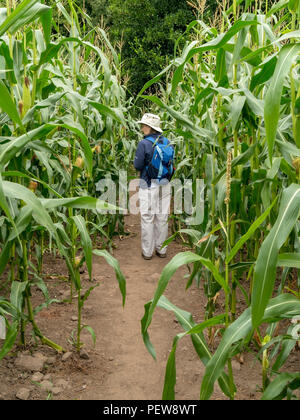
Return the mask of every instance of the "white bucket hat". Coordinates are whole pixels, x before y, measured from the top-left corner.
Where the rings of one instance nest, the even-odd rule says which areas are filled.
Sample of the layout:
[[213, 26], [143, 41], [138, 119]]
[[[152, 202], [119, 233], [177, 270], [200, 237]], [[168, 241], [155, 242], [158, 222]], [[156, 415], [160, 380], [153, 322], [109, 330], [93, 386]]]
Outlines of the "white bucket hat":
[[163, 131], [160, 127], [161, 122], [160, 117], [154, 114], [149, 113], [145, 113], [147, 114], [144, 114], [141, 120], [137, 122], [140, 124], [144, 124], [151, 127], [153, 129], [158, 132], [162, 133]]

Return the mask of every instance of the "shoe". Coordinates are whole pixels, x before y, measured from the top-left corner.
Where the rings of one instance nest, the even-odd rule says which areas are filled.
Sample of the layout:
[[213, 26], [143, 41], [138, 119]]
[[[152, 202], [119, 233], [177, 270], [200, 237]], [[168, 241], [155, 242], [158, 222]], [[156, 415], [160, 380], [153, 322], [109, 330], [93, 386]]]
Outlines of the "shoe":
[[156, 255], [161, 258], [166, 258], [167, 254], [166, 253], [162, 254], [157, 251], [156, 250]]
[[144, 255], [142, 252], [142, 257], [146, 260], [151, 260], [152, 258], [152, 256], [148, 256], [150, 257]]

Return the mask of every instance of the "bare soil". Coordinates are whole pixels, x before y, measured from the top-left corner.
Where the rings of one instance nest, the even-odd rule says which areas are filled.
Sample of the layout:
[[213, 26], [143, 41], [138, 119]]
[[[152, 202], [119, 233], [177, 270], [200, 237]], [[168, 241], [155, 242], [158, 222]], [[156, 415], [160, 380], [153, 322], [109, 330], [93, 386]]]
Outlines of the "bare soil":
[[[126, 228], [131, 234], [115, 241], [116, 248], [112, 253], [118, 260], [127, 282], [127, 294], [125, 308], [122, 307], [122, 299], [113, 269], [100, 257], [95, 257], [93, 267], [93, 285], [100, 284], [91, 293], [84, 307], [83, 314], [83, 323], [92, 327], [95, 332], [97, 339], [94, 347], [90, 333], [86, 330], [82, 331], [83, 352], [79, 358], [72, 344], [71, 334], [76, 328], [76, 297], [72, 303], [54, 303], [37, 314], [36, 321], [42, 332], [50, 339], [59, 344], [72, 353], [65, 361], [62, 355], [45, 346], [31, 342], [25, 350], [17, 347], [0, 362], [0, 399], [8, 400], [20, 398], [20, 390], [26, 390], [24, 399], [37, 400], [47, 399], [62, 400], [150, 400], [161, 399], [167, 358], [171, 349], [173, 339], [182, 329], [172, 313], [157, 307], [149, 331], [150, 337], [158, 356], [155, 362], [146, 349], [140, 331], [140, 321], [144, 314], [144, 304], [153, 298], [159, 276], [167, 262], [182, 249], [180, 244], [174, 242], [169, 246], [167, 259], [161, 259], [156, 256], [150, 261], [146, 261], [141, 257], [140, 246], [140, 225], [139, 216], [126, 216]], [[204, 368], [193, 347], [190, 338], [186, 337], [179, 342], [176, 359], [177, 369], [176, 400], [198, 400]], [[176, 272], [165, 293], [166, 297], [177, 306], [193, 314], [195, 322], [203, 322], [206, 300], [202, 286], [198, 289], [195, 285], [185, 291], [187, 268], [183, 267]], [[248, 351], [233, 362], [234, 378], [237, 389], [236, 400], [251, 400], [260, 399], [261, 373], [261, 366], [254, 351]], [[63, 277], [67, 273], [63, 260], [48, 254], [44, 267], [44, 275], [51, 298], [63, 300], [70, 287]], [[18, 365], [16, 361], [19, 354], [45, 356], [45, 361], [39, 380], [33, 380], [33, 372]], [[299, 350], [295, 350], [284, 368], [290, 371], [299, 371], [300, 359]], [[38, 288], [32, 290], [34, 306], [43, 302], [43, 297]], [[212, 399], [216, 400], [227, 399], [216, 385]], [[91, 284], [86, 273], [82, 273], [83, 287], [88, 288]], [[243, 299], [238, 302], [238, 315], [244, 310]], [[221, 293], [218, 302], [219, 312], [223, 309], [223, 297]], [[216, 348], [219, 337], [217, 337], [212, 349]]]

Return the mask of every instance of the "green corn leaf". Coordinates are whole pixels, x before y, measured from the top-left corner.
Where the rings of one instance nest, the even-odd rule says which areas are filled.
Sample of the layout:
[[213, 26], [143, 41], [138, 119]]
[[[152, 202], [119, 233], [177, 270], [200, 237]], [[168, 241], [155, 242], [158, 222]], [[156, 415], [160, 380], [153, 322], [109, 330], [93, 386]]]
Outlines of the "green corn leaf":
[[[169, 357], [166, 369], [163, 397], [165, 399], [174, 399], [174, 389], [176, 381], [176, 367], [175, 360], [177, 344], [179, 340], [189, 333], [195, 350], [204, 365], [207, 365], [212, 356], [201, 330], [199, 333], [191, 333], [192, 329], [197, 327], [190, 313], [179, 308], [170, 302], [165, 296], [161, 296], [161, 297], [156, 305], [169, 311], [173, 312], [181, 326], [186, 331], [184, 334], [180, 334], [175, 337], [172, 350]], [[145, 314], [141, 322], [142, 332], [145, 345], [151, 355], [155, 358], [155, 351], [150, 341], [148, 333], [145, 327], [145, 323], [148, 317], [148, 314], [151, 302], [148, 302], [145, 306]], [[223, 372], [219, 379], [219, 384], [224, 394], [230, 397], [230, 389], [227, 375]]]
[[107, 263], [112, 266], [115, 271], [116, 277], [118, 281], [121, 294], [123, 299], [122, 300], [123, 306], [125, 305], [126, 293], [126, 281], [124, 276], [120, 268], [119, 263], [116, 259], [105, 250], [93, 250], [93, 253], [98, 256], [103, 257], [104, 257]]
[[15, 229], [11, 231], [7, 241], [11, 241], [15, 239], [18, 236], [26, 229], [30, 222], [32, 218], [32, 209], [27, 205], [26, 205], [21, 208], [19, 213], [15, 221]]
[[76, 134], [80, 139], [81, 148], [82, 148], [84, 154], [85, 160], [85, 165], [90, 176], [92, 176], [93, 168], [93, 155], [90, 144], [82, 126], [74, 121], [67, 121], [63, 124], [57, 124], [57, 126], [60, 126], [65, 128]]
[[[198, 134], [199, 136], [210, 139], [213, 135], [214, 134], [210, 131], [196, 126], [193, 122], [188, 119], [188, 117], [176, 111], [172, 108], [169, 106], [165, 104], [158, 98], [154, 96], [145, 96], [143, 95], [142, 97], [147, 100], [149, 100], [153, 102], [162, 108], [167, 110], [167, 112], [181, 124], [190, 130]], [[201, 141], [201, 139], [198, 140]]]
[[[247, 162], [248, 162], [251, 157], [255, 152], [257, 146], [256, 144], [252, 144], [244, 153], [242, 153], [232, 160], [232, 168], [234, 168], [236, 166], [241, 165]], [[218, 182], [223, 176], [226, 172], [226, 167], [219, 172], [217, 176], [212, 180], [212, 184], [217, 184]]]
[[32, 191], [19, 184], [7, 181], [3, 181], [3, 190], [6, 197], [19, 199], [24, 201], [31, 208], [33, 217], [37, 222], [38, 224], [43, 226], [52, 234], [55, 239], [58, 246], [60, 252], [64, 257], [65, 259], [72, 277], [75, 282], [75, 274], [72, 265], [68, 256], [65, 250], [61, 244], [56, 228], [49, 214], [44, 207], [41, 202]]
[[44, 186], [44, 187], [50, 191], [56, 196], [59, 198], [61, 198], [63, 197], [48, 184], [39, 178], [27, 171], [27, 174], [24, 173], [19, 171], [6, 171], [1, 174], [4, 177], [16, 177], [25, 178], [29, 180], [32, 180], [39, 183]]
[[212, 326], [224, 323], [226, 316], [225, 314], [220, 314], [222, 315], [217, 315], [207, 320], [202, 322], [202, 323], [195, 326], [190, 330], [186, 333], [189, 334], [193, 334], [197, 333], [198, 334], [202, 332], [203, 330]]
[[21, 66], [20, 60], [21, 61], [23, 57], [22, 52], [21, 53], [21, 57], [16, 53], [21, 49], [17, 48], [21, 45], [15, 41], [15, 43], [13, 49], [13, 57], [11, 57], [11, 52], [9, 47], [10, 46], [5, 43], [3, 39], [1, 40], [0, 41], [0, 54], [4, 57], [5, 61], [5, 71], [3, 68], [3, 70], [6, 74], [5, 73], [6, 77], [8, 83], [9, 81], [10, 86], [17, 83], [17, 75], [19, 75]]
[[41, 126], [21, 136], [14, 139], [0, 147], [0, 167], [5, 165], [8, 162], [23, 148], [31, 141], [38, 140], [42, 138], [51, 132], [54, 128], [58, 127], [62, 127], [68, 129], [79, 137], [81, 141], [81, 146], [84, 153], [85, 159], [85, 164], [90, 175], [92, 175], [93, 161], [93, 154], [88, 140], [81, 126], [72, 121], [67, 121], [63, 124], [57, 123], [48, 123]]
[[4, 83], [1, 79], [0, 82], [0, 107], [11, 119], [17, 125], [22, 127], [22, 122], [15, 104], [11, 97], [9, 92]]
[[225, 34], [221, 34], [213, 40], [209, 42], [198, 47], [193, 48], [186, 54], [184, 58], [180, 60], [181, 62], [174, 73], [172, 84], [172, 92], [175, 92], [179, 83], [182, 79], [183, 72], [185, 64], [196, 54], [200, 54], [207, 51], [216, 50], [225, 46], [231, 38], [237, 34], [240, 31], [249, 26], [256, 25], [259, 23], [256, 21], [237, 21]]
[[[0, 313], [4, 318], [12, 314], [14, 309], [15, 312], [15, 309], [11, 303], [7, 300], [5, 298], [1, 297], [0, 300]], [[6, 321], [8, 321], [7, 318]]]
[[190, 334], [194, 347], [198, 355], [202, 362], [206, 365], [211, 358], [211, 354], [203, 334], [202, 335], [202, 331], [194, 332], [193, 329], [197, 327], [196, 323], [193, 319], [192, 314], [179, 308], [175, 305], [170, 302], [166, 297], [162, 295], [157, 304], [157, 306], [167, 310], [173, 312], [177, 319], [180, 324], [184, 330], [186, 335]]
[[226, 263], [230, 263], [230, 262], [234, 257], [239, 250], [248, 239], [250, 239], [255, 232], [258, 227], [260, 226], [270, 213], [273, 207], [277, 200], [277, 198], [276, 198], [266, 211], [260, 216], [258, 217], [248, 230], [245, 235], [242, 236], [232, 249], [226, 259]]
[[98, 27], [97, 26], [96, 31], [101, 34], [111, 52], [116, 67], [119, 67], [120, 63], [120, 61], [117, 53], [116, 52], [116, 51], [110, 42], [105, 31], [102, 28]]
[[255, 267], [254, 274], [251, 309], [252, 309], [252, 320], [254, 327], [258, 326], [263, 316], [265, 309], [272, 294], [276, 275], [276, 269], [279, 250], [286, 240], [291, 231], [295, 225], [298, 219], [300, 211], [300, 185], [293, 184], [284, 190], [282, 195], [278, 217], [273, 227], [261, 246]]
[[[242, 314], [242, 315], [227, 328], [216, 351], [207, 365], [205, 373], [202, 382], [200, 395], [200, 399], [203, 400], [209, 399], [213, 391], [214, 383], [221, 374], [230, 355], [230, 351], [234, 343], [248, 339], [254, 330], [251, 318], [251, 308], [247, 308]], [[283, 294], [270, 300], [261, 322], [274, 322], [281, 319], [290, 318], [300, 314], [300, 300], [294, 296], [286, 294]]]
[[96, 343], [96, 335], [92, 327], [88, 325], [83, 325], [81, 328], [81, 330], [86, 329], [91, 335], [93, 341], [94, 347]]
[[267, 14], [268, 17], [272, 16], [274, 14], [284, 8], [288, 6], [289, 2], [289, 0], [280, 0], [274, 4]]
[[70, 26], [72, 25], [72, 17], [70, 16], [65, 8], [61, 2], [62, 1], [56, 1], [56, 5], [57, 7], [60, 11]]
[[81, 215], [77, 215], [72, 217], [80, 233], [81, 238], [81, 242], [83, 247], [85, 257], [85, 261], [88, 269], [89, 277], [91, 280], [92, 272], [92, 242], [89, 234], [86, 227], [86, 223], [84, 219]]
[[10, 300], [11, 304], [13, 305], [17, 312], [15, 313], [15, 317], [22, 313], [22, 309], [24, 297], [24, 293], [27, 286], [28, 286], [28, 282], [25, 282], [13, 281], [11, 285]]
[[[247, 54], [246, 55], [246, 50], [242, 50], [241, 55], [240, 61], [245, 61], [254, 66], [254, 67], [258, 67], [261, 63], [261, 59], [260, 58], [263, 52], [265, 52], [271, 49], [272, 47], [274, 50], [274, 46], [279, 44], [279, 43], [288, 39], [295, 38], [299, 38], [300, 34], [300, 31], [292, 31], [284, 34], [278, 38], [274, 40], [269, 44], [257, 49], [257, 50], [253, 51], [249, 49]], [[269, 57], [266, 61], [265, 59], [265, 64], [267, 64], [269, 60]], [[228, 43], [227, 45], [227, 46], [223, 48], [228, 48]], [[242, 53], [245, 52], [245, 54]], [[263, 76], [263, 74], [260, 75]]]
[[288, 6], [290, 11], [296, 13], [299, 9], [299, 0], [289, 0]]
[[264, 116], [269, 155], [270, 160], [272, 161], [273, 152], [277, 131], [278, 124], [280, 113], [280, 105], [284, 81], [290, 70], [293, 61], [296, 55], [300, 54], [300, 43], [286, 45], [280, 50], [274, 74], [270, 82], [270, 86], [265, 97]]
[[299, 388], [300, 384], [300, 372], [295, 373], [291, 373], [283, 372], [278, 375], [268, 386], [264, 392], [261, 399], [264, 400], [270, 400], [283, 399], [286, 395], [287, 387], [291, 387], [293, 389]]
[[292, 31], [282, 34], [279, 39], [275, 41], [273, 41], [273, 44], [277, 42], [281, 42], [286, 40], [296, 38], [300, 38], [300, 30], [294, 30], [296, 31]]
[[0, 275], [3, 273], [10, 259], [10, 251], [12, 247], [13, 242], [11, 241], [7, 241], [3, 246], [1, 250], [0, 257]]
[[162, 76], [168, 72], [173, 66], [173, 63], [171, 63], [157, 75], [152, 79], [145, 84], [138, 94], [136, 100], [150, 87], [155, 83], [156, 83], [160, 80]]
[[83, 296], [81, 296], [80, 307], [83, 307], [84, 303], [88, 298], [90, 294], [92, 291], [93, 290], [97, 287], [98, 287], [99, 284], [96, 285], [91, 287], [85, 292]]
[[157, 303], [164, 292], [168, 284], [176, 270], [181, 266], [186, 264], [193, 263], [198, 261], [211, 271], [215, 279], [221, 286], [225, 290], [229, 291], [224, 279], [218, 271], [215, 265], [208, 259], [202, 257], [192, 252], [188, 251], [179, 253], [173, 257], [171, 261], [165, 266], [163, 270], [160, 278], [158, 284], [152, 303], [149, 309], [148, 318], [147, 322], [145, 322], [145, 329], [147, 329], [151, 322], [153, 313], [157, 304]]
[[1, 173], [0, 174], [0, 206], [3, 210], [9, 220], [13, 223], [13, 219], [7, 202], [3, 189], [3, 183]]
[[[233, 5], [232, 5], [226, 9], [225, 13], [228, 15], [231, 15], [229, 14], [233, 13]], [[245, 9], [246, 11], [250, 5], [255, 1], [253, 0], [246, 0]], [[236, 0], [236, 6], [239, 6], [243, 1], [244, 0]]]
[[186, 335], [184, 334], [186, 333], [183, 333], [176, 335], [173, 341], [173, 343], [171, 351], [168, 358], [166, 367], [164, 385], [162, 397], [162, 400], [174, 400], [175, 398], [176, 373], [176, 354], [177, 344], [180, 338], [181, 338]]
[[214, 278], [225, 291], [229, 293], [230, 291], [229, 286], [225, 283], [225, 279], [223, 277], [219, 272], [217, 267], [209, 259], [198, 256], [198, 261], [200, 261], [206, 268], [210, 270], [213, 275]]
[[300, 269], [300, 253], [281, 253], [283, 254], [279, 254], [278, 257], [277, 266], [284, 267], [294, 267]]
[[276, 142], [278, 145], [283, 155], [285, 150], [286, 151], [287, 151], [289, 155], [289, 156], [294, 157], [292, 156], [299, 157], [300, 157], [300, 148], [296, 147], [296, 146], [289, 142], [285, 141], [276, 140]]
[[46, 44], [47, 45], [50, 43], [52, 27], [52, 19], [53, 11], [51, 7], [48, 7], [48, 10], [44, 8], [44, 10], [40, 15], [40, 20], [43, 27], [44, 32], [44, 36]]
[[26, 124], [31, 121], [34, 117], [34, 115], [35, 111], [46, 108], [55, 106], [58, 101], [64, 96], [65, 96], [67, 92], [60, 92], [54, 94], [43, 100], [36, 103], [35, 104], [34, 106], [30, 108], [26, 114], [23, 119], [23, 124]]
[[156, 353], [154, 348], [150, 340], [149, 334], [147, 328], [147, 323], [149, 316], [149, 310], [151, 306], [152, 302], [153, 301], [150, 301], [144, 305], [144, 315], [142, 319], [141, 320], [141, 332], [143, 339], [145, 345], [148, 351], [153, 358], [155, 361], [156, 359]]
[[0, 25], [2, 25], [2, 24], [5, 20], [7, 17], [7, 7], [1, 7], [0, 10]]
[[28, 12], [38, 1], [39, 0], [23, 0], [15, 9], [6, 19], [2, 24], [0, 27], [0, 37], [2, 37], [5, 33], [7, 31], [12, 27], [10, 26], [16, 25], [19, 20], [23, 18], [21, 17]]
[[[240, 59], [242, 50], [245, 43], [246, 35], [247, 37], [247, 32], [246, 28], [244, 28], [240, 30], [237, 37], [237, 40], [235, 40], [233, 53], [232, 55], [231, 66], [238, 63], [239, 59]], [[256, 26], [253, 26], [249, 28], [256, 28]]]
[[115, 108], [111, 108], [103, 104], [101, 104], [97, 102], [92, 101], [88, 101], [89, 104], [96, 109], [97, 109], [100, 114], [103, 115], [113, 118], [116, 121], [125, 125], [126, 127], [126, 122], [122, 113], [119, 109]]
[[[253, 51], [252, 50], [248, 50], [248, 53], [243, 55], [244, 54], [241, 54], [240, 61], [241, 62], [245, 61], [252, 65], [253, 65], [256, 67], [260, 65], [262, 61], [261, 58], [263, 52], [267, 51], [272, 47], [272, 43], [257, 49]], [[259, 62], [255, 61], [258, 60]]]
[[24, 147], [31, 141], [38, 139], [48, 134], [54, 127], [48, 124], [47, 124], [39, 127], [19, 137], [15, 138], [4, 145], [0, 146], [0, 167], [4, 168], [4, 165], [8, 162]]
[[226, 54], [224, 48], [220, 48], [217, 53], [216, 60], [215, 80], [215, 81], [220, 83], [221, 82], [227, 78], [226, 58]]
[[[48, 43], [46, 50], [42, 52], [39, 62], [36, 66], [33, 66], [33, 70], [37, 71], [42, 65], [50, 62], [52, 58], [56, 57], [60, 49], [65, 43], [69, 44], [71, 42], [78, 44], [87, 48], [91, 49], [99, 55], [104, 72], [104, 77], [105, 87], [108, 88], [111, 78], [111, 70], [109, 65], [109, 61], [101, 49], [94, 45], [88, 42], [84, 41], [79, 38], [75, 37], [67, 37], [69, 38], [64, 38], [57, 43]], [[107, 106], [91, 100], [82, 97], [81, 99], [85, 100], [89, 102], [91, 106], [98, 110], [101, 114], [111, 116], [115, 120], [122, 123], [126, 126], [126, 121], [120, 109], [114, 109]]]
[[6, 334], [6, 338], [0, 350], [0, 360], [4, 358], [7, 353], [11, 350], [15, 342], [18, 335], [19, 329], [19, 322], [20, 321], [16, 320], [12, 322], [7, 329]]
[[[65, 243], [68, 247], [72, 247], [72, 242], [66, 232], [65, 227], [66, 226], [61, 223], [56, 223], [54, 224], [57, 230], [58, 235], [64, 244]], [[64, 222], [67, 223], [67, 222], [68, 221]]]
[[[288, 358], [292, 350], [295, 348], [296, 344], [296, 340], [294, 339], [284, 339], [282, 342], [280, 352], [276, 358], [276, 359], [272, 367], [272, 371], [276, 372], [280, 371], [279, 370], [284, 364]], [[293, 324], [287, 329], [287, 334], [291, 336], [294, 326]]]
[[[52, 58], [56, 57], [62, 45], [66, 42], [67, 42], [65, 39], [64, 43], [62, 40], [61, 42], [57, 44], [51, 43], [48, 44], [46, 50], [43, 51], [40, 57], [39, 63], [34, 66], [32, 66], [32, 70], [35, 71], [39, 70], [39, 69], [43, 64], [50, 63]], [[74, 40], [70, 37], [70, 41]]]
[[194, 20], [187, 26], [185, 32], [183, 33], [176, 39], [174, 47], [174, 56], [176, 59], [176, 52], [180, 43], [180, 42], [185, 35], [193, 28], [198, 24], [201, 26], [205, 29], [205, 32], [209, 32], [212, 36], [212, 33], [211, 28], [205, 25], [205, 23], [199, 20]]
[[52, 199], [48, 199], [40, 198], [41, 202], [46, 209], [53, 209], [62, 206], [69, 208], [87, 209], [101, 211], [99, 210], [115, 211], [119, 211], [120, 208], [112, 204], [110, 204], [96, 198], [86, 196], [88, 197], [76, 197], [68, 198]]
[[39, 200], [32, 191], [19, 184], [7, 181], [3, 181], [3, 189], [6, 197], [15, 198], [22, 200], [30, 207], [33, 213], [33, 217], [36, 219], [39, 224], [45, 226], [51, 233], [55, 234], [55, 228], [52, 221], [50, 216], [44, 208]]
[[229, 107], [230, 107], [230, 111], [229, 115], [230, 123], [231, 126], [233, 131], [235, 130], [239, 119], [243, 109], [246, 99], [246, 97], [244, 96], [237, 95], [233, 95], [233, 99]]
[[44, 5], [40, 3], [36, 3], [29, 8], [19, 13], [18, 19], [13, 22], [10, 26], [9, 31], [12, 34], [16, 33], [19, 29], [28, 24], [32, 22], [38, 18], [40, 18], [43, 26], [45, 37], [46, 42], [49, 43], [50, 39], [51, 31], [51, 27], [52, 11], [51, 7]]
[[[240, 62], [245, 61], [252, 66], [255, 67], [259, 66], [261, 63], [261, 56], [257, 51], [259, 50], [256, 50], [256, 54], [249, 48], [244, 46], [241, 50], [239, 56], [239, 60]], [[224, 50], [229, 52], [232, 54], [234, 50], [235, 45], [231, 43], [227, 43], [223, 48]]]
[[250, 85], [250, 90], [253, 91], [257, 86], [266, 83], [273, 75], [276, 67], [277, 61], [277, 59], [274, 55], [274, 57], [266, 62], [261, 68], [261, 70], [252, 77]]

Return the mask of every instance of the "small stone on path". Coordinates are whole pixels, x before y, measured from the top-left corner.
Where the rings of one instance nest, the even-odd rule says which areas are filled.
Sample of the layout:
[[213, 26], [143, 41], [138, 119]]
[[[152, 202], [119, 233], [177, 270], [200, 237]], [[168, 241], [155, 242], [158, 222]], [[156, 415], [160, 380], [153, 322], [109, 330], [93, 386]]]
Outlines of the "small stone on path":
[[37, 372], [33, 374], [31, 378], [31, 381], [36, 382], [40, 382], [44, 377], [44, 376], [41, 372]]
[[28, 400], [28, 399], [30, 395], [30, 390], [26, 388], [20, 388], [16, 394], [16, 398], [20, 399], [21, 400]]
[[33, 371], [37, 372], [42, 370], [44, 366], [45, 359], [38, 356], [38, 357], [29, 356], [21, 354], [19, 354], [19, 355], [15, 361], [15, 365], [20, 368], [31, 371]]
[[56, 362], [56, 358], [55, 356], [51, 356], [47, 358], [46, 363], [50, 365], [54, 365]]
[[53, 388], [53, 384], [48, 380], [43, 380], [40, 385], [41, 385], [41, 389], [44, 391], [46, 391], [51, 392]]
[[55, 386], [61, 388], [65, 389], [66, 388], [68, 387], [68, 382], [66, 380], [62, 379], [57, 379], [59, 380], [55, 381]]
[[53, 395], [57, 395], [63, 391], [63, 389], [59, 387], [53, 387], [52, 390]]
[[66, 352], [62, 357], [62, 361], [64, 362], [68, 360], [72, 355], [72, 352]]
[[88, 360], [90, 358], [88, 354], [85, 350], [81, 350], [80, 353], [80, 358]]

